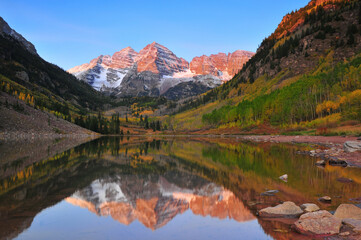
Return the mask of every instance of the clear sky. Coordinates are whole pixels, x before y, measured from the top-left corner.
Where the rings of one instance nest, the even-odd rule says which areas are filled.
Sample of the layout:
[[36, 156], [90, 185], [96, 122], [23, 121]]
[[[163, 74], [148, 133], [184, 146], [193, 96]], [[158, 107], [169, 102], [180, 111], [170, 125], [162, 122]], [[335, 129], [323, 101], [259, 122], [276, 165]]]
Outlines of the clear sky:
[[14, 29], [34, 44], [39, 54], [46, 60], [66, 69], [85, 63], [102, 54], [111, 54], [125, 47], [130, 46], [137, 51], [155, 41], [167, 47], [178, 56], [190, 61], [194, 56], [207, 55], [220, 52], [232, 52], [238, 49], [255, 51], [262, 40], [273, 32], [285, 14], [306, 5], [310, 0], [198, 0], [150, 0], [146, 1], [140, 0], [113, 1], [107, 0], [90, 0], [84, 1], [74, 0], [0, 0], [0, 15]]

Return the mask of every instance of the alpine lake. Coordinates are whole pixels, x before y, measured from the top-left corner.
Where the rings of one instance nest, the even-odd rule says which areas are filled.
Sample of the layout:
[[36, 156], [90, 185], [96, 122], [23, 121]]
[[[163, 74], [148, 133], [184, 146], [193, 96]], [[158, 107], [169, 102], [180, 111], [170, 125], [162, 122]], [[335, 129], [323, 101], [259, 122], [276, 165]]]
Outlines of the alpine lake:
[[[242, 141], [235, 137], [130, 137], [113, 137], [96, 138], [79, 144], [69, 143], [68, 139], [26, 142], [4, 142], [0, 144], [0, 239], [199, 239], [309, 239], [292, 229], [290, 222], [283, 219], [264, 219], [257, 216], [257, 212], [265, 207], [274, 206], [285, 201], [291, 201], [299, 205], [306, 203], [315, 203], [322, 209], [333, 211], [342, 203], [351, 203], [358, 204], [361, 196], [361, 168], [333, 166], [318, 167], [314, 164], [319, 159], [298, 153], [313, 147], [309, 145], [254, 142]], [[332, 198], [332, 203], [321, 203], [318, 198], [326, 195]], [[288, 174], [288, 181], [283, 181], [278, 178], [284, 174]], [[348, 183], [339, 179], [352, 179]]]

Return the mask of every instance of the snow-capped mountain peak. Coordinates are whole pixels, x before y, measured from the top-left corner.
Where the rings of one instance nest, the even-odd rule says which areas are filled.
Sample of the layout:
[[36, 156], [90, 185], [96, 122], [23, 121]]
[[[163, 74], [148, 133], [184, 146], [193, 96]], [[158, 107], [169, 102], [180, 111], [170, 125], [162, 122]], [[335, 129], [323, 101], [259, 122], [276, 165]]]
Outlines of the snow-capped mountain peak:
[[226, 54], [224, 53], [208, 56], [195, 57], [190, 64], [185, 59], [178, 57], [170, 50], [157, 42], [153, 42], [142, 49], [138, 53], [129, 46], [111, 55], [101, 55], [87, 63], [75, 67], [67, 70], [79, 79], [86, 82], [92, 86], [97, 90], [106, 92], [120, 96], [156, 96], [163, 95], [172, 99], [176, 99], [200, 94], [219, 85], [224, 81], [228, 80], [241, 69], [243, 65], [254, 53], [238, 50], [233, 53]]

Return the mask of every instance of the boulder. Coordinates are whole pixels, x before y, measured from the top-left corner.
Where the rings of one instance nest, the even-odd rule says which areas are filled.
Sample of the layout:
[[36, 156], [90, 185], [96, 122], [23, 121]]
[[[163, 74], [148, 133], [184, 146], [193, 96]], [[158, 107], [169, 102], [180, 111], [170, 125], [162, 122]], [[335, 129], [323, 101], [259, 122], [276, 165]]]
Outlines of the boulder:
[[343, 224], [344, 224], [352, 228], [354, 232], [361, 233], [361, 220], [347, 218], [342, 220]]
[[352, 152], [361, 151], [361, 142], [359, 141], [349, 141], [345, 142], [343, 147], [345, 152]]
[[299, 207], [305, 212], [314, 212], [320, 210], [320, 209], [316, 204], [310, 203], [306, 203], [304, 204], [303, 204]]
[[341, 219], [335, 217], [330, 213], [328, 211], [322, 210], [320, 211], [312, 212], [301, 215], [298, 221], [295, 222], [295, 226], [296, 230], [303, 234], [322, 235], [329, 235], [338, 234], [340, 230], [342, 223]]
[[259, 211], [259, 216], [263, 217], [276, 218], [280, 217], [289, 218], [295, 218], [299, 216], [303, 213], [302, 209], [295, 204], [295, 203], [288, 201], [273, 207], [268, 207]]
[[20, 79], [27, 82], [29, 81], [29, 77], [27, 73], [24, 71], [18, 71], [20, 72], [16, 72], [15, 76]]
[[287, 182], [288, 178], [288, 175], [286, 174], [283, 175], [278, 178], [282, 180], [286, 182]]
[[361, 209], [358, 207], [352, 204], [341, 204], [336, 210], [334, 214], [335, 217], [342, 219], [350, 218], [351, 219], [356, 219], [361, 220]]
[[322, 202], [329, 203], [332, 201], [331, 197], [327, 196], [322, 196], [324, 197], [320, 197], [318, 200]]

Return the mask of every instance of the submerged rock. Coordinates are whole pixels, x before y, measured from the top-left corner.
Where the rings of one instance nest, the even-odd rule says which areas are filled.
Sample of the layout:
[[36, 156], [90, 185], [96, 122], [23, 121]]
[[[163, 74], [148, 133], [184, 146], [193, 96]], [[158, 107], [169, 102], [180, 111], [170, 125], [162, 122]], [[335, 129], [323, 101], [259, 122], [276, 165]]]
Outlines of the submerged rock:
[[341, 166], [346, 167], [348, 165], [346, 161], [338, 159], [334, 157], [333, 156], [330, 160], [329, 158], [329, 165], [334, 166]]
[[303, 211], [308, 212], [314, 212], [320, 210], [320, 209], [316, 204], [310, 203], [304, 203], [306, 204], [302, 204], [300, 207]]
[[295, 226], [296, 230], [304, 234], [321, 235], [330, 235], [337, 234], [341, 231], [340, 230], [342, 224], [341, 219], [335, 217], [330, 213], [328, 211], [322, 210], [320, 211], [312, 212], [301, 215], [301, 216], [297, 222], [296, 220]]
[[274, 196], [276, 192], [277, 193], [280, 191], [276, 190], [271, 190], [261, 193], [261, 196]]
[[347, 218], [352, 219], [356, 219], [361, 220], [361, 209], [358, 207], [352, 204], [341, 204], [336, 210], [334, 216], [341, 219], [345, 219]]
[[345, 141], [343, 148], [344, 146], [344, 151], [347, 152], [352, 152], [361, 151], [361, 142], [357, 141], [347, 141], [346, 143]]
[[275, 218], [279, 217], [290, 218], [295, 218], [299, 216], [303, 213], [302, 209], [295, 204], [295, 203], [288, 201], [273, 207], [268, 207], [259, 211], [259, 216], [264, 217]]
[[341, 177], [343, 178], [338, 178], [337, 181], [344, 183], [349, 183], [353, 182], [353, 180], [349, 178], [345, 178]]
[[357, 198], [353, 198], [348, 200], [355, 202], [360, 203], [361, 203], [361, 197]]

